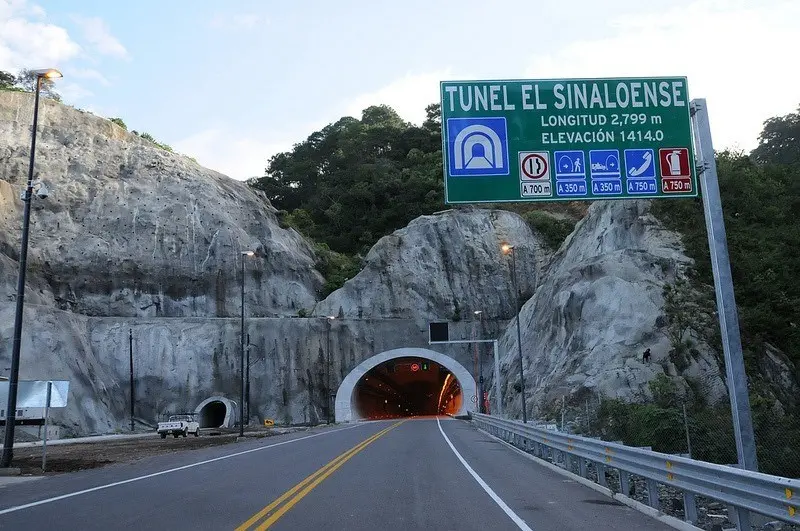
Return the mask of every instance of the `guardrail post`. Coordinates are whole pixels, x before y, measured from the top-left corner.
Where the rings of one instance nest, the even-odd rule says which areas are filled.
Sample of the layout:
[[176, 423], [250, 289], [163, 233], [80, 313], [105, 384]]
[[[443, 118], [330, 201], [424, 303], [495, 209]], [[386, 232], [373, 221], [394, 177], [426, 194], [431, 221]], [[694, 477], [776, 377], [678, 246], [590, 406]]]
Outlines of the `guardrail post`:
[[597, 481], [600, 486], [604, 487], [608, 487], [605, 474], [606, 468], [604, 464], [598, 462], [596, 463], [597, 477]]
[[647, 478], [646, 483], [648, 494], [648, 505], [655, 509], [659, 509], [660, 507], [659, 497], [657, 485], [657, 481]]
[[579, 457], [579, 473], [581, 477], [586, 478], [587, 478], [588, 474], [587, 465], [586, 459], [582, 457]]
[[693, 524], [697, 522], [697, 512], [696, 499], [695, 494], [684, 490], [683, 494], [683, 498], [685, 517], [685, 521]]
[[630, 487], [630, 474], [627, 472], [619, 469], [620, 489], [622, 494], [629, 497], [631, 496]]
[[728, 505], [728, 517], [735, 525], [737, 530], [742, 531], [750, 531], [751, 529], [750, 516], [749, 511], [743, 508]]

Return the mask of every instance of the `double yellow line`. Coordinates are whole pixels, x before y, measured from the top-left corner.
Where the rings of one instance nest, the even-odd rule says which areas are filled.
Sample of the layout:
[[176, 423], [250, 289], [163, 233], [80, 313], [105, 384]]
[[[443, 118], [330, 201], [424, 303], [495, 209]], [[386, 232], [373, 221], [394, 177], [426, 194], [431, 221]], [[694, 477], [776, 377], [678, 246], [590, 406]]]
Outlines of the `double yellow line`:
[[400, 421], [380, 431], [337, 457], [290, 489], [239, 526], [235, 531], [244, 531], [252, 529], [259, 531], [268, 529], [297, 503], [346, 462], [373, 442], [404, 422]]

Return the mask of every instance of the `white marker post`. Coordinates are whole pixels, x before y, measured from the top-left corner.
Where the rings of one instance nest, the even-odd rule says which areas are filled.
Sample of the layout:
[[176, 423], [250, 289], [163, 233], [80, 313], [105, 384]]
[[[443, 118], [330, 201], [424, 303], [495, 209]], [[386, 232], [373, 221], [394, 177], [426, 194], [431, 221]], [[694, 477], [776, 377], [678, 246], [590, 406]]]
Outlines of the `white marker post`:
[[[728, 248], [709, 121], [706, 99], [696, 99], [691, 102], [692, 123], [694, 132], [695, 151], [699, 156], [698, 167], [699, 173], [715, 288], [718, 313], [737, 452], [739, 466], [745, 470], [758, 471], [755, 441], [742, 350], [737, 308], [735, 300]], [[738, 529], [750, 529], [748, 511], [738, 507], [732, 516]]]

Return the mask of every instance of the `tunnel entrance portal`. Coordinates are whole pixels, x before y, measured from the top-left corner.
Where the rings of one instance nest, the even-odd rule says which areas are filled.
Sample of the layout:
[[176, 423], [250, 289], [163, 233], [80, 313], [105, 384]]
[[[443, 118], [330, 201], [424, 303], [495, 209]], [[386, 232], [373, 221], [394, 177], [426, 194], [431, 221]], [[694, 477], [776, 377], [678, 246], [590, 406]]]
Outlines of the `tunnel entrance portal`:
[[420, 348], [401, 348], [381, 353], [366, 359], [346, 376], [337, 392], [335, 408], [336, 422], [345, 422], [355, 420], [443, 414], [462, 415], [474, 410], [475, 381], [466, 369], [452, 358], [437, 352]]
[[237, 420], [236, 411], [236, 403], [224, 397], [215, 396], [205, 400], [198, 405], [195, 410], [196, 416], [201, 428], [229, 428], [234, 426]]

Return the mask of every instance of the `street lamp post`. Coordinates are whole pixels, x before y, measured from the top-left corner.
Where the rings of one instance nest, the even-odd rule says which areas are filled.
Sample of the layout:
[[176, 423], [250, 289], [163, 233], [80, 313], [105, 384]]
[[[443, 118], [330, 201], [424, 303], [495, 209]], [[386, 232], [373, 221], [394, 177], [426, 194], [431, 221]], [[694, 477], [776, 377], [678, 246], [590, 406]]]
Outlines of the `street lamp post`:
[[245, 369], [246, 367], [245, 382], [245, 395], [246, 407], [245, 412], [247, 420], [247, 424], [249, 427], [250, 411], [250, 403], [251, 399], [250, 388], [250, 366], [251, 368], [250, 357], [251, 351], [250, 336], [248, 332], [247, 336]]
[[331, 403], [331, 374], [332, 370], [331, 365], [332, 358], [331, 357], [330, 334], [332, 325], [332, 321], [337, 317], [333, 316], [327, 316], [326, 322], [327, 326], [326, 365], [326, 386], [327, 418], [327, 424], [331, 424], [332, 420]]
[[240, 349], [240, 391], [239, 414], [239, 424], [240, 428], [239, 433], [240, 437], [244, 435], [244, 411], [245, 389], [245, 297], [244, 299], [245, 292], [244, 287], [245, 261], [247, 257], [252, 257], [255, 253], [252, 251], [241, 251], [241, 259], [241, 320]]
[[135, 432], [134, 416], [135, 394], [135, 387], [133, 367], [133, 344], [132, 327], [129, 330], [129, 369], [130, 391], [130, 422], [131, 432]]
[[10, 467], [13, 456], [13, 447], [16, 416], [18, 384], [24, 302], [24, 294], [29, 233], [31, 203], [33, 192], [33, 182], [38, 115], [41, 86], [44, 79], [53, 79], [62, 77], [61, 73], [54, 69], [33, 71], [36, 76], [34, 109], [28, 178], [26, 188], [21, 197], [24, 203], [23, 212], [23, 228], [19, 264], [14, 331], [12, 347], [11, 370], [9, 377], [8, 400], [6, 410], [6, 425], [3, 451], [0, 466], [4, 468]]
[[527, 410], [525, 384], [523, 366], [523, 361], [521, 345], [521, 333], [519, 299], [519, 293], [517, 281], [517, 275], [515, 257], [515, 247], [505, 242], [501, 247], [503, 254], [512, 256], [512, 280], [515, 298], [516, 328], [517, 326], [518, 348], [519, 365], [522, 401], [522, 411], [523, 423], [527, 423]]

